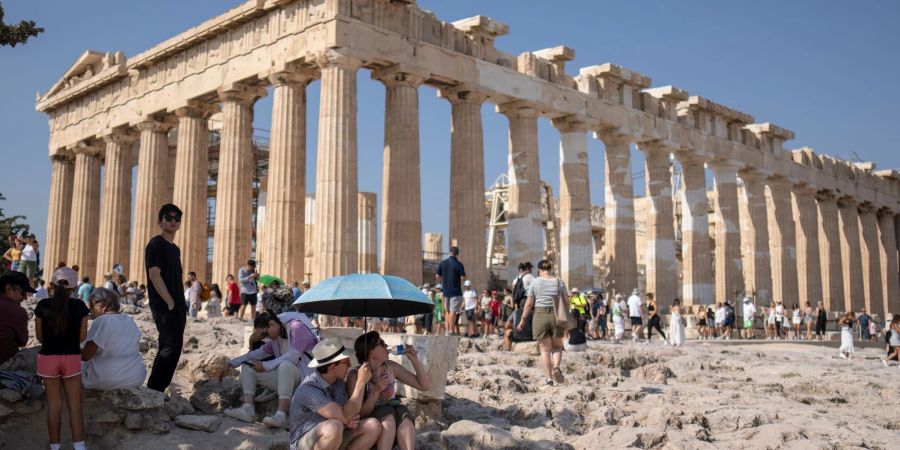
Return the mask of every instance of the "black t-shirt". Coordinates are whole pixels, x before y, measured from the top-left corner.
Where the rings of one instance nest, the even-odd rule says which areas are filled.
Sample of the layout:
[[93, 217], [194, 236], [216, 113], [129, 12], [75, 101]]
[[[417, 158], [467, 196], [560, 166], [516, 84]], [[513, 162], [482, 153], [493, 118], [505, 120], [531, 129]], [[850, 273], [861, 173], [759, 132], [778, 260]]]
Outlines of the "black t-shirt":
[[180, 250], [178, 246], [169, 242], [158, 234], [150, 240], [145, 249], [145, 267], [150, 308], [168, 310], [168, 307], [149, 278], [149, 268], [158, 266], [162, 278], [169, 294], [175, 303], [175, 309], [185, 310], [185, 302], [178, 300], [183, 299], [182, 283], [183, 272], [180, 257]]
[[444, 298], [448, 298], [462, 296], [461, 277], [466, 275], [463, 264], [459, 262], [455, 256], [451, 256], [441, 262], [438, 268], [437, 274], [441, 277], [442, 290]]
[[81, 353], [80, 344], [80, 332], [82, 319], [88, 315], [89, 311], [83, 302], [78, 299], [67, 299], [67, 307], [68, 320], [66, 328], [62, 334], [57, 335], [50, 326], [51, 298], [40, 300], [34, 311], [35, 316], [41, 318], [42, 346], [39, 353], [45, 355], [75, 355]]

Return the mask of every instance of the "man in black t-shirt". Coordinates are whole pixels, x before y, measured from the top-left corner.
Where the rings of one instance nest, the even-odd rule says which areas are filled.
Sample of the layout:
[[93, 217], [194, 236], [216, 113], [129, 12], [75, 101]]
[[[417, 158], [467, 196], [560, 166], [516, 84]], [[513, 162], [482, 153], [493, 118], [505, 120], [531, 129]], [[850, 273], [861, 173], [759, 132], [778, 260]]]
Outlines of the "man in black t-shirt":
[[449, 250], [449, 256], [439, 264], [435, 277], [438, 283], [442, 285], [444, 303], [444, 307], [447, 313], [445, 317], [449, 334], [454, 335], [459, 335], [459, 327], [457, 323], [457, 316], [461, 313], [463, 300], [462, 285], [466, 277], [464, 266], [457, 258], [459, 251], [457, 246], [451, 246]]
[[173, 242], [175, 234], [180, 228], [182, 212], [178, 207], [172, 204], [164, 204], [158, 213], [158, 223], [161, 233], [151, 239], [145, 248], [145, 259], [149, 304], [159, 334], [158, 351], [147, 384], [148, 388], [163, 392], [171, 382], [182, 351], [186, 316], [186, 309], [181, 288], [183, 274], [180, 257], [180, 249]]

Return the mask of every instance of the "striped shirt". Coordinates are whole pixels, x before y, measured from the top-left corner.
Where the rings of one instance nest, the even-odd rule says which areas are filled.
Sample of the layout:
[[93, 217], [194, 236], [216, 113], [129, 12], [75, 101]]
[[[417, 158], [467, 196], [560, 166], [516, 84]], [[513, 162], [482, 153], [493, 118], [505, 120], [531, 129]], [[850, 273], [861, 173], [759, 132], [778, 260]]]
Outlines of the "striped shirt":
[[326, 420], [323, 416], [319, 415], [317, 411], [331, 403], [336, 403], [343, 408], [349, 399], [345, 380], [336, 380], [333, 384], [329, 384], [324, 380], [319, 372], [315, 371], [304, 379], [296, 390], [291, 401], [289, 416], [290, 444], [296, 443], [307, 433], [312, 430], [320, 423]]

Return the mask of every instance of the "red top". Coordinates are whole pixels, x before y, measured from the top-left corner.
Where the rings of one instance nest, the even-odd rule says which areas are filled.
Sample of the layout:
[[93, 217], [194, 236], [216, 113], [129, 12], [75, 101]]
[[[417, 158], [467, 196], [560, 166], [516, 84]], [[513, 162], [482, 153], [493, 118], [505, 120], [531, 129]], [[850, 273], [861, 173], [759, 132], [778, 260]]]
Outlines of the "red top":
[[236, 283], [232, 282], [228, 284], [227, 289], [230, 294], [229, 304], [241, 304], [240, 292], [239, 287]]
[[500, 315], [500, 308], [501, 302], [496, 298], [492, 298], [492, 299], [489, 305], [491, 310], [492, 314], [496, 317]]
[[18, 351], [19, 347], [24, 347], [28, 341], [28, 317], [26, 311], [17, 303], [6, 298], [0, 298], [0, 364], [4, 363], [14, 355]]

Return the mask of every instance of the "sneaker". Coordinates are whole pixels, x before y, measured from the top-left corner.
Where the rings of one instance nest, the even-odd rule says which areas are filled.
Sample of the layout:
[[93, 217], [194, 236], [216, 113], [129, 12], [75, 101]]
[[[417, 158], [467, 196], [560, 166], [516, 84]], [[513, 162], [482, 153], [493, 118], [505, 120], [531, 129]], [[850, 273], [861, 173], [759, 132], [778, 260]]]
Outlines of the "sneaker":
[[268, 416], [263, 419], [263, 423], [268, 427], [282, 429], [286, 429], [288, 424], [284, 413], [280, 411], [271, 416]]
[[882, 364], [886, 367], [890, 367], [889, 366], [888, 362], [884, 359], [881, 360]]
[[559, 367], [555, 367], [552, 372], [553, 378], [554, 381], [561, 384], [565, 382], [565, 378]]
[[255, 397], [255, 402], [260, 403], [264, 403], [276, 399], [278, 395], [277, 392], [272, 390], [268, 388], [264, 388], [260, 394]]
[[843, 352], [839, 354], [840, 357], [844, 359], [847, 359], [847, 355]]
[[548, 386], [553, 386], [554, 383], [553, 380], [548, 378], [545, 382], [544, 385], [550, 387]]
[[226, 409], [224, 412], [225, 415], [243, 422], [251, 423], [255, 422], [255, 412], [254, 407], [250, 405], [245, 404], [239, 407]]

